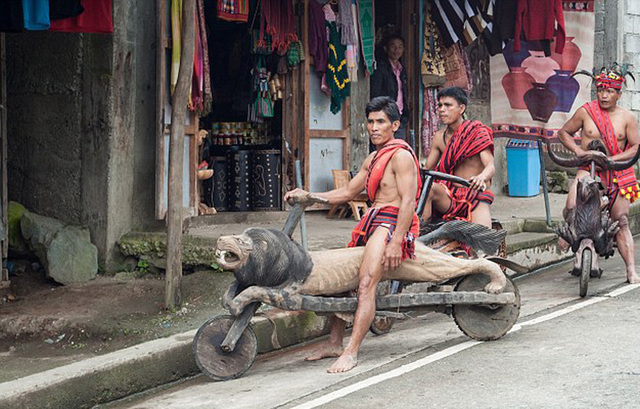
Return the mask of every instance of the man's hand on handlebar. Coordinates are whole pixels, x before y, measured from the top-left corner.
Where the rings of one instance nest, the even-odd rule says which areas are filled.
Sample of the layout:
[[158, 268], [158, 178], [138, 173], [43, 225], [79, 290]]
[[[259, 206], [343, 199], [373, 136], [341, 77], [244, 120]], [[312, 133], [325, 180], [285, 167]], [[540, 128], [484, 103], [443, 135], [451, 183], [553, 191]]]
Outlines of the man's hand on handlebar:
[[586, 158], [595, 162], [599, 164], [604, 163], [606, 163], [607, 159], [607, 155], [604, 153], [600, 151], [592, 150], [586, 150], [580, 149], [580, 150], [576, 152], [576, 156], [580, 158]]
[[305, 207], [318, 203], [326, 204], [329, 203], [327, 199], [316, 194], [311, 193], [299, 188], [295, 188], [285, 194], [284, 199], [287, 203], [291, 205], [300, 204]]
[[296, 188], [292, 190], [285, 193], [284, 200], [288, 203], [292, 205], [294, 204], [296, 198], [298, 198], [306, 196], [309, 192], [303, 189], [299, 188]]
[[482, 176], [478, 175], [477, 175], [475, 176], [474, 176], [469, 179], [470, 187], [471, 189], [479, 191], [484, 191], [487, 187], [487, 182]]

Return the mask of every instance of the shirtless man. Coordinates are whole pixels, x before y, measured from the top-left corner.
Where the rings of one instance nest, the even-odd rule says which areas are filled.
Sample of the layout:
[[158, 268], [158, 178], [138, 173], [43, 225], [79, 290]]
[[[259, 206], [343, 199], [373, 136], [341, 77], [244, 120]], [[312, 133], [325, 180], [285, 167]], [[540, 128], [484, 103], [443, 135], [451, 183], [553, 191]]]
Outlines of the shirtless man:
[[[579, 157], [592, 156], [605, 156], [600, 152], [586, 150], [589, 143], [594, 140], [602, 140], [611, 159], [618, 161], [629, 160], [636, 154], [640, 140], [636, 117], [629, 111], [618, 106], [617, 103], [621, 96], [621, 89], [625, 79], [617, 70], [606, 71], [594, 76], [597, 89], [597, 100], [582, 105], [559, 132], [559, 138], [563, 145]], [[619, 222], [620, 229], [616, 236], [617, 247], [626, 265], [627, 282], [632, 283], [640, 283], [640, 278], [635, 270], [634, 249], [633, 238], [628, 224], [629, 206], [638, 196], [638, 185], [632, 168], [620, 172], [598, 171], [598, 175], [607, 189], [611, 200], [609, 204], [610, 215], [612, 219]], [[577, 180], [589, 174], [589, 170], [579, 169], [569, 192], [563, 214], [566, 220], [569, 210], [576, 207]], [[581, 130], [581, 142], [578, 146], [572, 136]], [[561, 239], [561, 246], [567, 248], [568, 244]]]
[[446, 127], [436, 132], [431, 150], [427, 158], [426, 169], [452, 174], [469, 180], [472, 184], [469, 188], [442, 181], [433, 184], [424, 209], [422, 219], [428, 222], [434, 210], [445, 220], [467, 220], [491, 228], [490, 204], [494, 201], [494, 194], [487, 189], [495, 172], [493, 152], [493, 135], [491, 130], [478, 121], [462, 120], [468, 101], [466, 93], [460, 88], [452, 87], [441, 90], [437, 95], [439, 119]]
[[[348, 247], [365, 246], [364, 255], [359, 274], [358, 305], [354, 319], [352, 334], [347, 346], [343, 350], [343, 339], [346, 323], [335, 316], [331, 317], [331, 332], [328, 340], [321, 344], [306, 360], [317, 360], [328, 357], [339, 357], [327, 371], [331, 373], [347, 372], [357, 365], [358, 350], [375, 316], [376, 288], [384, 270], [394, 270], [407, 258], [413, 258], [414, 238], [418, 236], [419, 224], [415, 208], [421, 185], [417, 158], [407, 143], [393, 137], [400, 124], [400, 113], [395, 102], [390, 97], [382, 96], [371, 100], [366, 107], [367, 129], [371, 141], [378, 149], [366, 158], [359, 172], [346, 187], [316, 194], [332, 204], [346, 203], [354, 198], [365, 189], [373, 205], [354, 230]], [[295, 189], [285, 194], [285, 200], [297, 194], [307, 194], [302, 189]]]

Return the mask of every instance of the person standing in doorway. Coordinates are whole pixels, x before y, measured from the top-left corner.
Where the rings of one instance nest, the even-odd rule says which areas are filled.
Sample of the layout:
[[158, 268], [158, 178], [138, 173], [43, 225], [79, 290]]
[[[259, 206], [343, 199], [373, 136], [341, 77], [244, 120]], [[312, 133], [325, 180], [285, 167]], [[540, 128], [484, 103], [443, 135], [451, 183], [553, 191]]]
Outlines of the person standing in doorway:
[[[377, 60], [377, 67], [371, 77], [370, 84], [370, 98], [385, 96], [389, 97], [395, 102], [401, 114], [400, 122], [400, 126], [395, 133], [395, 138], [407, 141], [407, 125], [409, 120], [409, 116], [407, 104], [407, 74], [405, 69], [400, 61], [405, 51], [405, 43], [403, 38], [397, 34], [393, 34], [388, 37], [383, 47], [384, 55]], [[375, 146], [370, 143], [370, 151], [375, 150]]]

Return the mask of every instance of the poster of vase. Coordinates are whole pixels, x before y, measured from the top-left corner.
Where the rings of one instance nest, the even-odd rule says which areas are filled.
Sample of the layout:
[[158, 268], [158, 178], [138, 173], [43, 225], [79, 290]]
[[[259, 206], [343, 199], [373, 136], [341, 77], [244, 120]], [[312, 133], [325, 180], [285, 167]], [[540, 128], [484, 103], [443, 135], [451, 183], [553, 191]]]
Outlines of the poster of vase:
[[539, 41], [521, 41], [521, 49], [515, 52], [512, 39], [505, 46], [502, 53], [490, 58], [491, 74], [491, 108], [494, 136], [535, 138], [553, 138], [557, 136], [557, 132], [579, 107], [591, 99], [591, 83], [587, 76], [572, 76], [576, 71], [583, 70], [591, 72], [593, 65], [595, 21], [594, 8], [594, 0], [586, 1], [563, 1], [566, 38], [563, 54], [557, 54], [555, 40], [545, 44]]

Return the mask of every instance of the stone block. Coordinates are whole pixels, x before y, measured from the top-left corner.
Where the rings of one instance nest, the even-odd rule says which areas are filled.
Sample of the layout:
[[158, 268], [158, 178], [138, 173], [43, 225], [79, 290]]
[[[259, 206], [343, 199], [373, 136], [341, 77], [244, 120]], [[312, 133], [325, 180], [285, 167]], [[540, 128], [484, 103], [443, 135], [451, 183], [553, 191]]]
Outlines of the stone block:
[[640, 35], [634, 34], [625, 34], [624, 39], [624, 51], [627, 53], [640, 53]]
[[75, 226], [68, 226], [55, 219], [27, 212], [23, 216], [20, 223], [23, 237], [28, 241], [30, 247], [44, 266], [49, 277], [62, 284], [74, 284], [86, 282], [94, 279], [98, 271], [97, 248], [90, 242], [90, 235], [87, 229]]
[[9, 202], [8, 223], [8, 233], [9, 245], [13, 251], [21, 254], [28, 252], [27, 244], [22, 235], [20, 226], [20, 222], [24, 214], [28, 212], [26, 208], [19, 203], [11, 201]]
[[636, 34], [640, 34], [640, 15], [627, 15], [623, 18], [624, 24], [624, 32], [627, 33]]
[[631, 15], [635, 15], [640, 16], [640, 3], [636, 0], [626, 0], [627, 6], [627, 13]]

